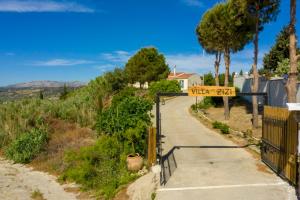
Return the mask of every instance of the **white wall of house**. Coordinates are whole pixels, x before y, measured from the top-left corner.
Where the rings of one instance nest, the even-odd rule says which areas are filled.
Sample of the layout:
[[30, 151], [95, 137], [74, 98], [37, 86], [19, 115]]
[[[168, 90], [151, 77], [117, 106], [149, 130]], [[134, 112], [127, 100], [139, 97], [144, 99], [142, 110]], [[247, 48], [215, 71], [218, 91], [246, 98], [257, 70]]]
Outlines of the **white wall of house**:
[[184, 79], [176, 79], [179, 83], [181, 87], [181, 90], [186, 92], [187, 91], [189, 87], [198, 85], [202, 85], [203, 81], [202, 81], [200, 76], [196, 74], [193, 75], [188, 78]]
[[130, 86], [137, 88], [139, 88], [148, 89], [149, 85], [148, 86], [148, 82], [146, 82], [142, 85], [141, 86], [139, 82], [137, 82], [133, 84]]
[[188, 78], [188, 87], [199, 85], [203, 85], [202, 82], [201, 77], [197, 74], [195, 74], [191, 76]]
[[176, 79], [179, 83], [181, 87], [181, 90], [184, 91], [188, 90], [188, 79]]

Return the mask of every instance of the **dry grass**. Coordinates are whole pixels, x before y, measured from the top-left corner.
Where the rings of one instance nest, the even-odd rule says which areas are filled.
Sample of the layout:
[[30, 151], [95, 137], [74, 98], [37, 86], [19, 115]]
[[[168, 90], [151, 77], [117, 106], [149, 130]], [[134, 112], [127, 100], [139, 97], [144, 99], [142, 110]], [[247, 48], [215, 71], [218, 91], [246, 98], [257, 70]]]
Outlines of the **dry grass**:
[[87, 146], [93, 144], [95, 140], [95, 133], [91, 129], [79, 127], [77, 124], [68, 123], [62, 120], [54, 119], [49, 119], [48, 122], [49, 125], [50, 139], [46, 147], [45, 151], [41, 153], [38, 157], [33, 160], [30, 165], [36, 169], [41, 171], [45, 171], [55, 175], [59, 175], [64, 169], [64, 165], [63, 160], [64, 152], [70, 150], [76, 150], [83, 146]]
[[207, 116], [211, 119], [222, 122], [227, 124], [233, 129], [242, 132], [247, 133], [247, 134], [256, 138], [260, 139], [262, 135], [262, 128], [261, 130], [262, 122], [261, 114], [259, 117], [259, 128], [255, 129], [252, 128], [252, 123], [251, 118], [252, 120], [252, 114], [248, 112], [247, 106], [245, 105], [236, 105], [231, 108], [230, 113], [230, 120], [224, 120], [224, 108], [220, 107], [217, 108], [213, 107], [210, 108], [205, 111]]

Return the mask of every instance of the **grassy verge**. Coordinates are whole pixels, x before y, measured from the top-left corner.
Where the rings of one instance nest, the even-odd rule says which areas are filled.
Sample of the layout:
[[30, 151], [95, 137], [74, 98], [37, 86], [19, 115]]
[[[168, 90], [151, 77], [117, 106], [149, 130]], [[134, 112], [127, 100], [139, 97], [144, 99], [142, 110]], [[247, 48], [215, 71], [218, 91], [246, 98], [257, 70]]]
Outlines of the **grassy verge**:
[[126, 164], [126, 157], [127, 155], [124, 151], [123, 146], [117, 138], [112, 136], [101, 136], [94, 145], [87, 147], [82, 148], [78, 151], [71, 151], [67, 152], [64, 159], [66, 167], [60, 179], [64, 181], [68, 180], [77, 182], [82, 185], [84, 190], [94, 190], [97, 194], [102, 196], [106, 199], [109, 199], [113, 197], [121, 186], [126, 184], [132, 181], [137, 178], [137, 174], [127, 171]]
[[47, 131], [42, 129], [32, 129], [31, 131], [23, 134], [16, 138], [5, 150], [5, 155], [10, 159], [18, 163], [28, 163], [40, 153], [43, 149], [46, 143], [47, 143], [48, 137]]
[[229, 126], [227, 124], [220, 122], [216, 121], [212, 123], [213, 128], [216, 129], [218, 129], [222, 132], [221, 133], [225, 134], [229, 134], [230, 133]]

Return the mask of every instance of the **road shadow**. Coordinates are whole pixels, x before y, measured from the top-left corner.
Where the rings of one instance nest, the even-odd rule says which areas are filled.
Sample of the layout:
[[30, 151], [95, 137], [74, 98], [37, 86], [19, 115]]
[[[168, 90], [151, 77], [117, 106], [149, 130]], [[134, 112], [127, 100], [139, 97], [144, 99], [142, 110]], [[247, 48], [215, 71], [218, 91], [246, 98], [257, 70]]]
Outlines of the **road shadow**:
[[161, 185], [165, 185], [174, 173], [177, 167], [178, 167], [175, 154], [175, 150], [186, 149], [191, 149], [195, 148], [204, 149], [233, 149], [246, 148], [252, 145], [257, 145], [255, 144], [249, 144], [241, 146], [232, 145], [228, 146], [212, 145], [203, 145], [195, 146], [189, 145], [175, 146], [164, 155], [162, 156], [161, 163], [162, 171], [161, 169], [160, 179], [160, 183]]

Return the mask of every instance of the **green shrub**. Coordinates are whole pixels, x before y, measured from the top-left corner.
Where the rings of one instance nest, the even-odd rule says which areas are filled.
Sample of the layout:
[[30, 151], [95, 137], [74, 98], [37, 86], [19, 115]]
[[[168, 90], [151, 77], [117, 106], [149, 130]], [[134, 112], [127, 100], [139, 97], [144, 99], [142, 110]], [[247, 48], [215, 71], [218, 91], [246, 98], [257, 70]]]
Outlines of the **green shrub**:
[[149, 90], [149, 94], [151, 98], [154, 98], [156, 94], [156, 93], [161, 92], [181, 92], [181, 88], [179, 82], [175, 80], [162, 80], [160, 81], [159, 81], [151, 83], [148, 90]]
[[123, 141], [126, 148], [126, 151], [132, 154], [137, 153], [138, 153], [141, 155], [145, 155], [145, 153], [147, 145], [146, 140], [147, 142], [147, 127], [148, 127], [146, 123], [142, 121], [138, 121], [136, 125], [136, 127], [127, 129], [125, 132], [120, 135], [119, 136], [120, 140]]
[[[130, 143], [133, 148], [132, 151], [139, 153], [142, 155], [144, 154], [146, 137], [147, 133], [147, 126], [150, 125], [151, 121], [149, 113], [152, 109], [152, 105], [151, 101], [145, 99], [140, 97], [130, 96], [120, 99], [118, 95], [116, 96], [117, 100], [114, 98], [110, 107], [103, 110], [103, 112], [99, 113], [96, 126], [99, 134], [103, 133], [109, 135], [117, 135], [120, 141]], [[134, 145], [131, 144], [134, 143]]]
[[229, 128], [230, 127], [226, 124], [221, 122], [216, 121], [212, 123], [213, 127], [213, 128], [218, 129], [224, 134], [228, 134], [230, 133]]
[[76, 182], [82, 185], [84, 189], [91, 189], [103, 195], [107, 200], [113, 197], [120, 186], [126, 184], [136, 178], [136, 176], [129, 173], [126, 168], [126, 157], [127, 153], [123, 150], [123, 144], [119, 141], [117, 137], [111, 136], [101, 136], [97, 141], [95, 145], [81, 148], [78, 153], [78, 151], [67, 152], [64, 160], [66, 168], [63, 174], [60, 178], [63, 180], [71, 180]]
[[202, 101], [196, 104], [193, 104], [191, 108], [194, 110], [201, 109], [207, 109], [211, 107], [215, 106], [215, 103], [213, 102], [212, 97], [204, 97]]
[[112, 105], [116, 105], [123, 101], [126, 98], [135, 96], [135, 95], [137, 91], [137, 89], [132, 87], [126, 87], [115, 95], [113, 97], [112, 101]]
[[22, 134], [8, 146], [5, 150], [5, 155], [10, 159], [18, 163], [27, 163], [31, 161], [43, 148], [47, 142], [48, 137], [46, 131], [37, 129], [32, 129], [30, 132]]

